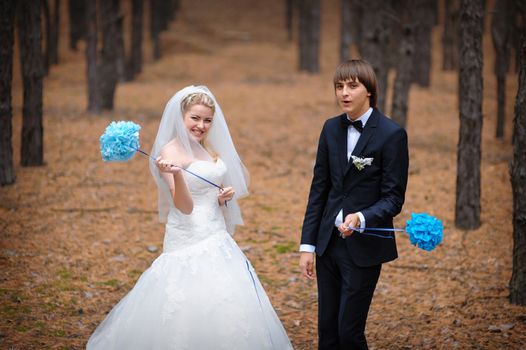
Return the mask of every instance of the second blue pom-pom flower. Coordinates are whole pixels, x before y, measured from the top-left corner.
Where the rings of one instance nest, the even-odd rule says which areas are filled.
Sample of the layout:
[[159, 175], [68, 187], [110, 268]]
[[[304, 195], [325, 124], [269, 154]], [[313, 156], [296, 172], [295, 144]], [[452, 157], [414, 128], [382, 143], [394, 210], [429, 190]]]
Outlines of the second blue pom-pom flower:
[[412, 244], [422, 249], [429, 251], [433, 250], [437, 245], [441, 243], [443, 236], [443, 226], [440, 220], [428, 214], [424, 213], [416, 214], [418, 213], [411, 213], [411, 220], [407, 221], [406, 231], [409, 236], [411, 244]]

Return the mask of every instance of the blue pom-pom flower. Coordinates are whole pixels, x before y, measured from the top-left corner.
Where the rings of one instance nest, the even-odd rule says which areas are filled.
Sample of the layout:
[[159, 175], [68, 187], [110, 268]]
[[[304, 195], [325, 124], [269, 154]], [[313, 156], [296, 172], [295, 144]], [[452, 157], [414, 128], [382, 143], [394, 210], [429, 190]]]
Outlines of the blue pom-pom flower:
[[426, 213], [411, 213], [411, 219], [407, 221], [407, 225], [405, 229], [409, 236], [411, 244], [427, 251], [433, 250], [437, 245], [441, 243], [443, 236], [443, 226], [440, 220]]
[[[388, 228], [368, 227], [362, 228], [366, 231], [378, 231], [378, 233], [362, 232], [360, 227], [355, 228], [351, 227], [347, 228], [352, 230], [357, 231], [364, 235], [377, 237], [387, 239], [394, 239], [394, 236], [390, 232], [406, 232], [409, 236], [411, 244], [412, 244], [423, 250], [430, 251], [434, 249], [437, 245], [441, 243], [443, 236], [443, 226], [440, 220], [426, 213], [412, 213], [410, 221], [409, 219], [405, 228]], [[389, 232], [389, 234], [387, 235], [382, 234], [382, 232]]]
[[140, 126], [130, 121], [120, 121], [116, 122], [114, 121], [109, 124], [104, 133], [100, 137], [100, 149], [103, 161], [126, 161], [132, 158], [140, 146], [139, 141], [139, 134]]

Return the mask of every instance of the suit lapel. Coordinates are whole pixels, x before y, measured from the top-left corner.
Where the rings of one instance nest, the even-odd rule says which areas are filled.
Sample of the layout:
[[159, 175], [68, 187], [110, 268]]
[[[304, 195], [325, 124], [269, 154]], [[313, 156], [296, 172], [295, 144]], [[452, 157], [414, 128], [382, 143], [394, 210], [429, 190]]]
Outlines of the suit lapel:
[[[340, 151], [338, 156], [342, 175], [344, 175], [345, 170], [347, 165], [347, 128], [343, 127], [341, 121], [338, 126], [337, 137], [336, 142], [337, 140], [337, 149]], [[344, 114], [339, 117], [342, 118], [347, 118], [346, 114]]]
[[[378, 112], [374, 109], [366, 124], [360, 136], [354, 149], [353, 150], [352, 155], [360, 157], [363, 150], [365, 146], [366, 146], [370, 139], [375, 133], [378, 122], [378, 117], [379, 119]], [[344, 176], [350, 169], [352, 164], [352, 160], [349, 160], [345, 169]]]

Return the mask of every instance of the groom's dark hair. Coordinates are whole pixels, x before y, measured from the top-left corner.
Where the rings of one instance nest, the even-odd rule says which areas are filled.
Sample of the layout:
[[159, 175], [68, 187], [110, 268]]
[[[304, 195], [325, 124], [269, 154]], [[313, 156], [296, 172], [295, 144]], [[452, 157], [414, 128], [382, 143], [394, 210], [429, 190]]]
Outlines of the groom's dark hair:
[[376, 107], [377, 97], [377, 85], [376, 76], [373, 68], [369, 62], [361, 59], [353, 59], [342, 63], [337, 67], [334, 76], [334, 85], [335, 89], [338, 82], [349, 80], [354, 81], [357, 80], [365, 86], [365, 87], [370, 94], [370, 106], [374, 108]]

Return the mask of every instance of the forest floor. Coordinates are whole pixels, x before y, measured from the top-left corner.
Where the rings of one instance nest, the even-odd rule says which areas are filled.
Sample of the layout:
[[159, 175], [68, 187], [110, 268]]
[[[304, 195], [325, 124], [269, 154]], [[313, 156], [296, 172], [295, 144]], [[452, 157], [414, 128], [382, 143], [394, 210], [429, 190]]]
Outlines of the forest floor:
[[[311, 75], [297, 72], [296, 43], [287, 41], [282, 1], [205, 0], [196, 2], [184, 1], [178, 17], [162, 36], [163, 58], [153, 63], [149, 44], [145, 46], [144, 71], [135, 81], [118, 85], [114, 111], [96, 115], [86, 113], [85, 65], [83, 47], [77, 53], [67, 50], [67, 15], [63, 10], [63, 26], [59, 65], [52, 68], [45, 81], [44, 104], [45, 167], [19, 167], [22, 94], [18, 63], [14, 70], [14, 143], [17, 183], [0, 189], [0, 349], [80, 349], [111, 307], [124, 296], [162, 250], [163, 226], [157, 222], [155, 186], [148, 170], [147, 159], [139, 155], [127, 163], [102, 163], [97, 140], [111, 120], [131, 120], [141, 125], [142, 148], [149, 150], [156, 134], [160, 116], [168, 99], [179, 89], [189, 84], [206, 84], [214, 92], [228, 120], [235, 144], [251, 174], [251, 195], [241, 202], [246, 225], [238, 228], [235, 239], [252, 262], [296, 349], [310, 350], [316, 348], [316, 285], [299, 277], [297, 250], [319, 133], [324, 120], [339, 113], [333, 95], [332, 74], [337, 62], [339, 29], [338, 0], [323, 1], [321, 60], [321, 74]], [[431, 87], [411, 89], [408, 122], [410, 150], [410, 176], [404, 209], [395, 222], [401, 228], [412, 212], [427, 212], [444, 220], [444, 241], [435, 251], [427, 252], [410, 245], [406, 234], [398, 234], [399, 259], [385, 265], [373, 300], [366, 332], [371, 349], [526, 349], [526, 308], [509, 304], [508, 289], [512, 265], [512, 198], [508, 167], [512, 156], [511, 137], [513, 109], [517, 86], [517, 75], [508, 75], [505, 137], [501, 141], [494, 138], [496, 114], [496, 84], [492, 71], [494, 56], [486, 25], [483, 109], [481, 227], [467, 232], [454, 227], [457, 138], [458, 140], [457, 73], [441, 71], [440, 29], [435, 29]]]

